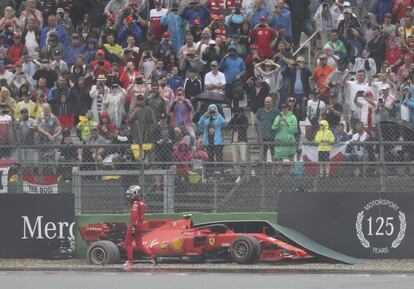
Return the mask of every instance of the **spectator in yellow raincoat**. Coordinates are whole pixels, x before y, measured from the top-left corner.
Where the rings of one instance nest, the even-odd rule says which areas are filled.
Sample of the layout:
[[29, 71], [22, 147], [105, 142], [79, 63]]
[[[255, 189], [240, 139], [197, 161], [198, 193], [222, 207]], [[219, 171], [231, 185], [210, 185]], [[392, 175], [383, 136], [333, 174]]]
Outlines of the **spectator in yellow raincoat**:
[[330, 157], [330, 153], [332, 146], [335, 142], [335, 138], [333, 132], [329, 128], [329, 123], [325, 120], [320, 120], [320, 128], [315, 137], [315, 142], [318, 146], [318, 158], [319, 162], [324, 162], [320, 166], [320, 176], [324, 176], [324, 173], [327, 177], [330, 173], [329, 163]]

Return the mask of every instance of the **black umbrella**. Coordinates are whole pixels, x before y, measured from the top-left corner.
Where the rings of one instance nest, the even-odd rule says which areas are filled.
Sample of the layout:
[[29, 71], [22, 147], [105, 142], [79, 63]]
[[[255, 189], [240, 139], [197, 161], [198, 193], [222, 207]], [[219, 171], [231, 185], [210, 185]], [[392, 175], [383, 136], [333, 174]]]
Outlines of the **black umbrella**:
[[230, 103], [230, 100], [223, 94], [216, 92], [211, 91], [207, 91], [201, 93], [195, 97], [195, 100], [202, 101], [206, 101], [210, 103]]

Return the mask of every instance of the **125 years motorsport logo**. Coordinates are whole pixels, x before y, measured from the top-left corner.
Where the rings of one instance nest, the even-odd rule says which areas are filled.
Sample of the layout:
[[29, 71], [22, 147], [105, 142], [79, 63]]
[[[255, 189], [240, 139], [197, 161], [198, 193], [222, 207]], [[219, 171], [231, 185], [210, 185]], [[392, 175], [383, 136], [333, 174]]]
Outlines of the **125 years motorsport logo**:
[[390, 252], [390, 250], [399, 247], [405, 236], [407, 226], [405, 213], [401, 211], [398, 205], [391, 201], [384, 199], [377, 199], [365, 204], [363, 211], [358, 212], [355, 225], [357, 237], [363, 247], [372, 250], [373, 253], [378, 254], [386, 254]]

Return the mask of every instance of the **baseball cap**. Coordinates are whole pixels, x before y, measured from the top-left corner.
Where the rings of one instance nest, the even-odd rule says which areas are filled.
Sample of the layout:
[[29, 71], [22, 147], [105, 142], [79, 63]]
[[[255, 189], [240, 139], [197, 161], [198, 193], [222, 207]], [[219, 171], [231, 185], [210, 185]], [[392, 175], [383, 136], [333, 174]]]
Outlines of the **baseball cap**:
[[58, 7], [60, 8], [57, 8], [56, 13], [64, 13], [64, 9], [62, 7]]
[[218, 62], [215, 60], [213, 60], [210, 64], [210, 66], [218, 66]]
[[170, 33], [168, 32], [164, 32], [162, 35], [163, 38], [169, 38], [170, 37]]
[[28, 109], [25, 107], [23, 107], [20, 111], [20, 113], [28, 113]]
[[345, 9], [344, 9], [343, 13], [347, 13], [352, 14], [352, 9], [351, 8], [347, 8]]
[[183, 87], [179, 87], [178, 89], [177, 87], [176, 94], [180, 91], [184, 92], [184, 88]]
[[232, 38], [239, 39], [240, 37], [241, 36], [237, 33], [233, 33], [235, 34], [232, 34]]
[[228, 50], [234, 49], [232, 50], [237, 50], [236, 46], [232, 44], [228, 47]]
[[143, 94], [137, 94], [136, 97], [137, 100], [144, 100], [145, 98]]
[[319, 57], [319, 59], [326, 58], [327, 58], [327, 55], [323, 53], [323, 55], [322, 53]]
[[98, 76], [97, 81], [105, 81], [108, 79], [105, 77], [106, 76], [102, 74]]
[[168, 115], [164, 113], [163, 112], [160, 116], [160, 119], [167, 119], [168, 117]]
[[289, 107], [287, 103], [285, 102], [284, 101], [281, 105], [281, 108], [284, 108]]
[[105, 54], [104, 50], [100, 49], [99, 48], [96, 52], [96, 55], [105, 55]]

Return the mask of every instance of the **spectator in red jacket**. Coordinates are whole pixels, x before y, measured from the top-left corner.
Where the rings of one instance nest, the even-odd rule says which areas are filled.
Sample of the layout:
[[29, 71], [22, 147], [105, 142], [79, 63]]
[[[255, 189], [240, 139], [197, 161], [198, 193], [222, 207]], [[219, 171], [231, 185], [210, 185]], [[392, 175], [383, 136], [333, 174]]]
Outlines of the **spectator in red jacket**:
[[13, 37], [14, 43], [8, 50], [8, 57], [11, 61], [13, 64], [17, 63], [20, 59], [23, 51], [27, 51], [27, 49], [22, 38], [22, 34], [18, 32], [15, 32]]
[[139, 75], [139, 73], [135, 68], [134, 62], [130, 61], [125, 65], [124, 71], [121, 75], [120, 79], [119, 79], [123, 88], [126, 89], [133, 83], [134, 83], [135, 79], [137, 79]]
[[180, 162], [181, 164], [176, 165], [176, 173], [179, 177], [180, 180], [185, 180], [188, 175], [189, 171], [189, 163], [191, 160], [191, 150], [189, 145], [184, 138], [175, 149], [173, 152], [173, 156], [177, 162]]
[[99, 75], [106, 75], [111, 72], [112, 65], [111, 64], [111, 63], [106, 60], [105, 59], [105, 54], [104, 50], [100, 49], [99, 48], [96, 52], [96, 59], [91, 62], [90, 64], [94, 72], [95, 77], [97, 77]]
[[271, 44], [274, 39], [277, 35], [276, 30], [272, 28], [266, 23], [267, 19], [266, 17], [262, 17], [260, 23], [250, 31], [250, 37], [252, 38], [252, 42], [258, 46], [258, 53], [261, 58], [269, 58], [273, 57], [274, 53], [273, 48], [272, 50]]
[[105, 111], [101, 113], [100, 118], [100, 122], [98, 126], [98, 130], [100, 135], [104, 137], [107, 141], [108, 140], [112, 141], [117, 134], [118, 130], [115, 124], [110, 120], [109, 113]]

